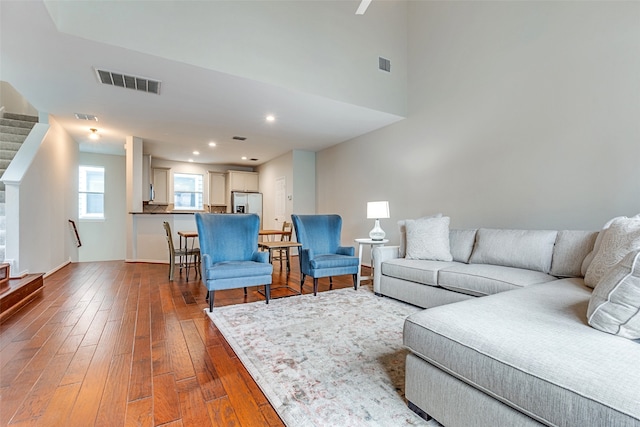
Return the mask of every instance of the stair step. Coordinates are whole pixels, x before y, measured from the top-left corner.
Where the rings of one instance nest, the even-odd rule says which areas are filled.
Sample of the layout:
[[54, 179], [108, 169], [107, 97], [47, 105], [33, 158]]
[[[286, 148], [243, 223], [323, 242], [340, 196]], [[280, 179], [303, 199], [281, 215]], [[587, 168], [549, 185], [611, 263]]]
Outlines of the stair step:
[[9, 150], [1, 149], [0, 147], [0, 159], [5, 159], [12, 160], [15, 156], [17, 152], [17, 150]]
[[20, 143], [24, 142], [27, 136], [25, 135], [8, 133], [0, 132], [0, 142], [15, 142]]
[[3, 114], [3, 118], [16, 120], [27, 121], [35, 123], [39, 122], [38, 121], [38, 117], [36, 116], [18, 114], [6, 112], [4, 113]]
[[10, 134], [14, 134], [27, 136], [30, 133], [31, 129], [29, 128], [16, 127], [3, 125], [0, 125], [0, 132]]
[[0, 169], [6, 170], [11, 162], [11, 160], [9, 159], [0, 159]]
[[20, 148], [22, 146], [22, 142], [14, 141], [1, 141], [0, 139], [0, 150], [12, 151], [17, 152]]
[[19, 120], [4, 118], [0, 118], [0, 125], [5, 126], [24, 128], [31, 129], [35, 126], [36, 123], [29, 121]]

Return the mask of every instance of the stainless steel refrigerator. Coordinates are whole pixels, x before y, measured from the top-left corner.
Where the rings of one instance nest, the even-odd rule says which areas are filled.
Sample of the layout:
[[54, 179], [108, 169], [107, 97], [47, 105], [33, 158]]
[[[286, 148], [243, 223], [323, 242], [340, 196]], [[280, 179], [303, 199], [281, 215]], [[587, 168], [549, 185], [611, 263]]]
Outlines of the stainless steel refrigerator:
[[262, 214], [263, 206], [262, 193], [252, 192], [232, 192], [231, 197], [232, 213], [257, 213], [262, 221]]

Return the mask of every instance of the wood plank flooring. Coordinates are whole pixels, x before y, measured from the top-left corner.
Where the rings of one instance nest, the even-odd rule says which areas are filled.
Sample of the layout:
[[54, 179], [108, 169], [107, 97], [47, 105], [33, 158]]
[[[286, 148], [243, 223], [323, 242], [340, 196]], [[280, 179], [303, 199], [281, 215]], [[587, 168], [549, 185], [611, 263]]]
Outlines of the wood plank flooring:
[[[168, 265], [114, 262], [74, 263], [45, 278], [43, 289], [36, 298], [0, 324], [0, 426], [283, 426], [282, 422], [258, 387], [215, 326], [203, 312], [206, 306], [204, 286], [190, 274], [190, 281], [176, 272], [176, 281], [168, 282]], [[216, 306], [264, 300], [253, 286], [245, 297], [242, 289], [216, 292]], [[281, 270], [278, 261], [274, 265], [273, 286], [290, 285], [298, 290], [299, 276], [297, 258], [293, 258], [289, 277]], [[351, 276], [334, 278], [333, 288], [352, 287]], [[303, 292], [312, 294], [312, 279], [307, 278]], [[329, 279], [321, 279], [320, 291], [329, 290]], [[274, 291], [272, 296], [277, 297], [284, 291]]]

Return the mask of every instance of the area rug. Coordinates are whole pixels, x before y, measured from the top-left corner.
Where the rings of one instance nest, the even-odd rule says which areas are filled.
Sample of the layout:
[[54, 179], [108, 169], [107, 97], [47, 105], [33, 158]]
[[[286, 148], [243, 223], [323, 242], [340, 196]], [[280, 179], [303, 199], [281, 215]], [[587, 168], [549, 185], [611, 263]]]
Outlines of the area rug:
[[287, 426], [440, 426], [434, 421], [427, 422], [408, 409], [404, 395], [404, 370], [407, 351], [402, 345], [402, 333], [404, 318], [421, 309], [394, 300], [375, 296], [368, 287], [361, 287], [356, 291], [350, 288], [323, 292], [316, 296], [306, 295], [271, 300], [269, 304], [259, 302], [215, 308], [210, 316]]

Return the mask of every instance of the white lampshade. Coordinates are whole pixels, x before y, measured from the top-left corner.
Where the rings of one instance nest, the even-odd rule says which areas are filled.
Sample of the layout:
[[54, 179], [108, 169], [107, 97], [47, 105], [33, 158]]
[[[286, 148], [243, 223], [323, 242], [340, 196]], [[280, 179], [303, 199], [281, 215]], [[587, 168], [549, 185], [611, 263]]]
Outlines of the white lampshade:
[[388, 201], [378, 201], [374, 202], [367, 202], [367, 218], [371, 219], [390, 218], [389, 209], [389, 205]]

